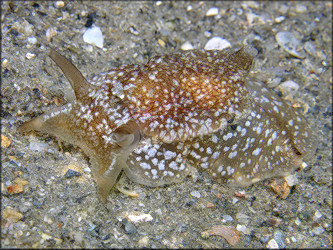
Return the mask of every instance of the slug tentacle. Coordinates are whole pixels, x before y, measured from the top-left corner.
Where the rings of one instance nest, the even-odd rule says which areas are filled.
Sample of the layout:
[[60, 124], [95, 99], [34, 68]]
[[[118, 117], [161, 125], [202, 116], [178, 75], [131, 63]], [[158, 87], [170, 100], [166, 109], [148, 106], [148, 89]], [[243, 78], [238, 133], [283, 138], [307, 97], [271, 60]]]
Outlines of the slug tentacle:
[[248, 185], [270, 177], [286, 176], [305, 164], [303, 160], [310, 159], [315, 152], [316, 144], [313, 139], [306, 120], [291, 107], [259, 81], [250, 79], [248, 71], [257, 52], [254, 48], [246, 46], [235, 52], [194, 50], [168, 55], [154, 57], [145, 64], [123, 66], [95, 76], [89, 83], [72, 63], [51, 49], [50, 56], [62, 70], [74, 89], [77, 100], [38, 117], [24, 124], [19, 129], [20, 133], [35, 130], [47, 133], [80, 147], [90, 158], [92, 173], [97, 184], [99, 197], [104, 201], [122, 170], [133, 181], [153, 187], [180, 182], [196, 168], [209, 172], [212, 176], [231, 185], [241, 186]]
[[23, 124], [18, 128], [18, 132], [23, 133], [33, 131], [38, 131], [43, 133], [47, 133], [51, 135], [56, 136], [62, 139], [71, 143], [72, 134], [73, 132], [71, 128], [71, 124], [68, 123], [69, 119], [69, 113], [72, 111], [73, 105], [70, 103], [55, 109], [37, 117]]
[[61, 55], [59, 53], [52, 49], [50, 49], [49, 57], [58, 65], [63, 72], [67, 79], [70, 83], [74, 91], [76, 98], [80, 100], [82, 98], [86, 97], [93, 88], [93, 86], [86, 80], [82, 74], [68, 59]]

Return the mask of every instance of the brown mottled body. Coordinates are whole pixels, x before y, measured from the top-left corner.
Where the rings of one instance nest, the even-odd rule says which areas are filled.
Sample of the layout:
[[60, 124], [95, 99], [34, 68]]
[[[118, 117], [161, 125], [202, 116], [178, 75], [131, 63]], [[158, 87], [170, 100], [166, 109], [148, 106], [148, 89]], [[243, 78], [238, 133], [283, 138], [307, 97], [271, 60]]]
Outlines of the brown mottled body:
[[35, 130], [47, 133], [80, 147], [90, 158], [93, 175], [97, 183], [99, 195], [104, 201], [122, 169], [131, 180], [145, 185], [154, 186], [179, 182], [189, 174], [191, 167], [197, 167], [211, 173], [215, 178], [224, 179], [230, 184], [239, 185], [247, 185], [271, 177], [288, 175], [301, 166], [305, 157], [313, 152], [310, 134], [307, 130], [305, 120], [283, 101], [275, 95], [261, 83], [248, 78], [247, 72], [257, 51], [250, 47], [245, 47], [235, 52], [211, 51], [195, 50], [169, 55], [155, 57], [146, 64], [125, 66], [97, 75], [88, 83], [79, 71], [64, 57], [52, 50], [50, 56], [61, 68], [73, 87], [77, 100], [58, 109], [42, 115], [24, 124], [18, 129], [22, 132]]

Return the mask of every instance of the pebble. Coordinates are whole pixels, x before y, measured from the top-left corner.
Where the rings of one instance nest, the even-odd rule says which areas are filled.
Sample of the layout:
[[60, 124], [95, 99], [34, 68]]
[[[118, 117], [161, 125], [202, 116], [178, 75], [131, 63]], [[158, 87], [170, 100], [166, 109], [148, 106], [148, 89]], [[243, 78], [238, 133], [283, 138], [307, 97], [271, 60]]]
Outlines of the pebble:
[[79, 231], [72, 231], [74, 232], [70, 232], [69, 235], [72, 236], [70, 237], [74, 239], [75, 243], [82, 244], [83, 244], [84, 240], [84, 233]]
[[140, 201], [138, 205], [141, 207], [145, 207], [146, 206], [142, 203]]
[[11, 185], [7, 187], [7, 193], [13, 195], [11, 194], [15, 194], [22, 193], [24, 190], [23, 185], [15, 184], [16, 185]]
[[322, 224], [323, 228], [325, 228], [326, 230], [329, 229], [330, 225], [330, 224], [325, 222], [325, 223]]
[[239, 200], [238, 198], [234, 197], [233, 196], [232, 203], [232, 204], [236, 204]]
[[135, 35], [139, 35], [140, 34], [132, 25], [129, 29], [131, 33]]
[[56, 97], [53, 98], [54, 103], [58, 106], [60, 106], [62, 101], [61, 100], [60, 98]]
[[212, 36], [212, 33], [208, 31], [204, 31], [204, 35], [207, 39], [208, 38]]
[[[117, 190], [126, 195], [132, 197], [139, 197], [139, 194], [136, 192], [132, 190], [128, 190], [122, 181], [119, 181], [116, 186]], [[141, 196], [140, 199], [142, 199]]]
[[146, 247], [146, 249], [149, 245], [149, 237], [147, 236], [145, 236], [139, 240], [138, 243], [138, 247], [141, 248]]
[[297, 226], [301, 225], [301, 222], [299, 218], [298, 217], [295, 219], [295, 223]]
[[304, 169], [308, 167], [308, 164], [304, 162], [303, 162], [301, 166], [301, 169]]
[[2, 62], [2, 66], [5, 67], [8, 65], [6, 64], [10, 61], [6, 58], [3, 58]]
[[285, 14], [288, 12], [289, 8], [290, 7], [286, 4], [282, 4], [279, 9], [279, 12]]
[[10, 146], [11, 142], [11, 140], [6, 136], [2, 134], [1, 135], [1, 147], [8, 148]]
[[26, 180], [19, 177], [15, 179], [14, 182], [15, 183], [19, 185], [25, 186], [26, 185], [30, 183]]
[[241, 223], [246, 224], [249, 222], [250, 217], [248, 215], [241, 213], [237, 213], [236, 216], [237, 220]]
[[32, 44], [36, 44], [37, 42], [37, 41], [36, 37], [28, 37], [27, 39], [28, 43]]
[[316, 56], [316, 51], [315, 47], [310, 43], [312, 42], [307, 41], [304, 45], [304, 50], [308, 53], [313, 56]]
[[133, 234], [137, 232], [137, 231], [136, 227], [125, 218], [125, 219], [122, 220], [123, 226], [124, 224], [124, 229], [126, 234]]
[[246, 192], [243, 190], [239, 191], [236, 191], [234, 192], [235, 196], [240, 197], [238, 198], [242, 197], [245, 197]]
[[313, 228], [312, 232], [317, 235], [318, 235], [322, 234], [325, 230], [323, 227], [319, 226], [314, 228]]
[[57, 30], [54, 28], [48, 28], [46, 31], [46, 35], [47, 41], [50, 41], [52, 38], [53, 37], [57, 34]]
[[89, 52], [93, 52], [93, 46], [89, 44], [89, 45], [85, 47], [85, 50]]
[[285, 20], [285, 16], [281, 16], [277, 17], [274, 19], [275, 23], [280, 23], [284, 21]]
[[27, 201], [25, 202], [24, 202], [18, 207], [20, 208], [18, 208], [21, 213], [24, 213], [31, 209], [31, 208], [33, 205], [31, 202]]
[[89, 44], [94, 45], [102, 49], [103, 47], [103, 42], [104, 40], [102, 32], [100, 28], [96, 26], [94, 26], [92, 27], [87, 29], [83, 35], [83, 41]]
[[55, 6], [58, 8], [63, 8], [65, 5], [64, 1], [56, 1]]
[[188, 12], [193, 10], [193, 7], [191, 5], [187, 6], [187, 9], [186, 9]]
[[260, 8], [260, 5], [255, 1], [243, 1], [245, 2], [241, 4], [242, 8], [247, 9], [249, 6], [249, 8], [258, 9]]
[[223, 222], [229, 222], [233, 221], [233, 218], [229, 215], [223, 215]]
[[158, 42], [160, 46], [164, 48], [166, 46], [166, 42], [163, 40], [162, 39], [158, 39]]
[[[267, 82], [267, 83], [270, 88], [274, 88], [278, 86], [281, 82], [282, 80], [283, 79], [279, 77], [275, 77], [273, 78], [269, 78]], [[272, 72], [278, 74], [279, 74], [279, 68], [276, 68], [272, 69]]]
[[201, 194], [197, 191], [192, 191], [190, 194], [194, 197], [199, 198], [197, 199], [201, 198]]
[[30, 60], [31, 59], [33, 59], [36, 55], [32, 53], [28, 52], [26, 55], [26, 58]]
[[246, 18], [249, 26], [252, 26], [255, 22], [255, 21], [259, 19], [259, 16], [253, 13], [246, 13]]
[[294, 55], [299, 53], [295, 51], [297, 47], [300, 43], [296, 38], [291, 32], [281, 31], [283, 32], [278, 32], [275, 37], [277, 42], [284, 50], [290, 54]]
[[71, 169], [70, 169], [66, 172], [65, 177], [66, 178], [70, 178], [76, 176], [81, 176], [82, 174]]
[[288, 185], [289, 186], [291, 187], [297, 184], [298, 180], [296, 176], [297, 175], [289, 175], [284, 178]]
[[291, 49], [296, 49], [296, 46], [299, 45], [299, 41], [298, 40], [293, 34], [293, 33], [285, 31], [280, 31], [282, 32], [278, 32], [275, 37], [276, 39], [276, 40], [280, 46], [285, 47]]
[[193, 200], [189, 200], [191, 201], [187, 201], [185, 204], [185, 207], [190, 207], [195, 204], [195, 201]]
[[269, 186], [280, 198], [285, 199], [287, 198], [290, 193], [291, 189], [291, 188], [286, 181], [281, 179], [282, 180], [274, 180]]
[[265, 221], [271, 226], [275, 226], [276, 227], [283, 221], [281, 219], [275, 218], [270, 218]]
[[207, 202], [206, 206], [207, 208], [211, 208], [214, 207], [214, 204], [210, 202]]
[[41, 142], [35, 141], [31, 141], [28, 146], [29, 149], [32, 150], [39, 152], [45, 152], [43, 151], [47, 150], [48, 146], [48, 144]]
[[238, 231], [233, 227], [229, 226], [220, 225], [216, 226], [215, 226], [208, 230], [201, 233], [201, 237], [205, 238], [206, 239], [210, 236], [215, 235], [223, 237], [230, 245], [234, 246], [239, 243], [240, 238], [239, 235]]
[[2, 218], [12, 223], [13, 223], [17, 222], [23, 218], [23, 214], [12, 209], [13, 208], [7, 207], [6, 209], [2, 210]]
[[266, 247], [270, 249], [279, 249], [279, 245], [277, 243], [274, 239], [271, 239], [268, 243]]
[[62, 243], [63, 240], [58, 238], [56, 238], [52, 236], [45, 233], [42, 233], [41, 236], [42, 236], [42, 240], [53, 240], [57, 243], [55, 244], [59, 244]]
[[[10, 244], [10, 241], [8, 237], [3, 240], [5, 241], [2, 241], [3, 245], [5, 246]], [[4, 236], [5, 233], [5, 230], [2, 232]]]
[[297, 13], [303, 13], [307, 12], [307, 7], [306, 6], [301, 4], [297, 4], [296, 7], [296, 9], [295, 9]]
[[136, 223], [147, 222], [152, 221], [153, 219], [153, 217], [149, 214], [128, 214], [127, 217], [129, 221], [136, 224]]
[[220, 37], [213, 37], [207, 42], [204, 48], [206, 50], [222, 50], [226, 48], [231, 47], [231, 43], [225, 39], [224, 39]]
[[[67, 178], [69, 178], [73, 176], [81, 176], [83, 173], [82, 167], [78, 165], [72, 164], [71, 164], [64, 166], [64, 167], [62, 171], [62, 175], [66, 177]], [[52, 178], [51, 176], [51, 179], [54, 179], [54, 177]], [[67, 175], [68, 177], [65, 176]], [[75, 173], [76, 171], [76, 175]]]
[[249, 231], [245, 225], [239, 225], [239, 223], [236, 227], [236, 228], [238, 231], [243, 233], [247, 235], [250, 233], [250, 229]]
[[284, 94], [290, 92], [297, 91], [299, 88], [300, 87], [299, 84], [291, 80], [287, 80], [289, 81], [282, 82], [278, 87], [280, 91]]
[[28, 36], [32, 35], [33, 33], [34, 26], [27, 21], [25, 19], [22, 25], [23, 26], [23, 30], [22, 30], [25, 35]]
[[285, 236], [283, 232], [281, 231], [277, 231], [273, 234], [275, 235], [273, 236], [275, 241], [276, 241], [279, 246], [279, 248], [284, 248], [286, 247], [285, 240]]
[[82, 170], [86, 173], [91, 173], [91, 169], [88, 167], [86, 167]]
[[[249, 206], [248, 207], [249, 211], [250, 211], [254, 214], [258, 213], [257, 212], [253, 207]], [[255, 201], [253, 200], [255, 199], [251, 198], [251, 202]]]
[[193, 50], [194, 48], [192, 44], [188, 41], [185, 42], [185, 43], [181, 45], [181, 50], [185, 50], [183, 51], [189, 50]]
[[43, 221], [49, 224], [53, 224], [53, 222], [52, 218], [48, 217], [50, 216], [45, 215]]
[[322, 217], [322, 215], [318, 210], [316, 211], [315, 212], [313, 218], [314, 221], [316, 221]]
[[214, 7], [210, 8], [206, 13], [206, 16], [216, 16], [218, 14], [219, 10], [218, 8]]

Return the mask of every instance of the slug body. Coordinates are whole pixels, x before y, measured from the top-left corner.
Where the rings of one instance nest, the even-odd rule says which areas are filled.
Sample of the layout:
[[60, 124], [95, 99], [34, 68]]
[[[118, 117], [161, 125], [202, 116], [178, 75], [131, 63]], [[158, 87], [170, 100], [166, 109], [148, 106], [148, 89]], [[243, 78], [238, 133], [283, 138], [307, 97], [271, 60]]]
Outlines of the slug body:
[[22, 125], [18, 130], [22, 132], [33, 130], [44, 132], [80, 147], [90, 158], [92, 172], [97, 184], [99, 195], [104, 201], [122, 169], [132, 181], [151, 186], [157, 186], [179, 182], [189, 174], [192, 166], [207, 171], [216, 178], [225, 180], [229, 184], [239, 186], [248, 185], [267, 178], [288, 175], [303, 165], [303, 160], [309, 159], [313, 151], [310, 133], [306, 127], [306, 121], [281, 99], [260, 82], [249, 78], [247, 74], [257, 51], [250, 47], [245, 47], [235, 52], [193, 50], [175, 54], [155, 57], [145, 64], [123, 66], [95, 76], [89, 83], [72, 63], [52, 49], [49, 56], [60, 67], [71, 84], [77, 100], [42, 115]]

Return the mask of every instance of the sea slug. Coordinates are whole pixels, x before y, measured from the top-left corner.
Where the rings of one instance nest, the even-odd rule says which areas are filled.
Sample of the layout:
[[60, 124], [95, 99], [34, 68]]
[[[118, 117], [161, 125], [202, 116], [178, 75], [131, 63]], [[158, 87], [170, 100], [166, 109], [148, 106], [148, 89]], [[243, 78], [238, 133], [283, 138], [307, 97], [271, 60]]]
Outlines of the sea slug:
[[97, 75], [88, 82], [76, 67], [63, 56], [51, 49], [49, 56], [61, 68], [74, 90], [76, 101], [65, 105], [35, 118], [19, 127], [19, 132], [27, 132], [33, 130], [44, 132], [80, 147], [90, 158], [92, 173], [97, 184], [99, 197], [105, 201], [119, 174], [123, 170], [128, 177], [135, 182], [150, 186], [158, 186], [182, 181], [190, 173], [190, 169], [194, 167], [208, 172], [214, 177], [236, 186], [248, 185], [270, 177], [286, 176], [306, 163], [302, 162], [312, 156], [315, 150], [308, 125], [304, 118], [261, 82], [250, 78], [248, 72], [257, 51], [248, 45], [237, 51], [213, 51], [194, 50], [168, 55], [156, 56], [144, 64], [122, 66]]

